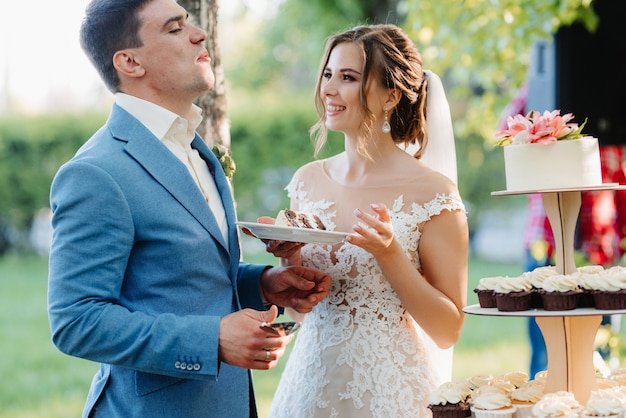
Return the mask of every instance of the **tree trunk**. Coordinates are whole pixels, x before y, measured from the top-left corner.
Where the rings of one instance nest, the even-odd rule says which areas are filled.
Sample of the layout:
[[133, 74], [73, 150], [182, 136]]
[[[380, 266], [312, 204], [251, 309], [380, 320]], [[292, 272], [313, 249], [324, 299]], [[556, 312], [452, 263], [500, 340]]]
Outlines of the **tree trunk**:
[[207, 49], [212, 61], [213, 70], [215, 75], [215, 87], [197, 99], [196, 103], [203, 111], [204, 120], [198, 128], [198, 132], [205, 140], [210, 147], [216, 144], [221, 144], [230, 150], [230, 128], [228, 118], [225, 91], [225, 82], [217, 27], [219, 0], [179, 0], [178, 3], [187, 10], [193, 23], [205, 30], [208, 34], [206, 42]]

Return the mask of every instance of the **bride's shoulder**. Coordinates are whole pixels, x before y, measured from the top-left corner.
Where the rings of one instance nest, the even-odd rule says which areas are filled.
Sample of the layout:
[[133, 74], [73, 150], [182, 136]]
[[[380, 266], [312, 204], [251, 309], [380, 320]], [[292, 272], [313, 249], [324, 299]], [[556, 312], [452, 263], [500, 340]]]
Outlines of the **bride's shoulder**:
[[427, 189], [436, 191], [439, 193], [449, 193], [457, 190], [457, 184], [440, 172], [429, 167], [420, 161], [416, 160], [409, 175], [415, 182], [426, 187]]
[[307, 177], [313, 175], [325, 173], [328, 169], [334, 166], [343, 164], [341, 158], [341, 154], [324, 159], [318, 159], [305, 164], [296, 170], [296, 177]]

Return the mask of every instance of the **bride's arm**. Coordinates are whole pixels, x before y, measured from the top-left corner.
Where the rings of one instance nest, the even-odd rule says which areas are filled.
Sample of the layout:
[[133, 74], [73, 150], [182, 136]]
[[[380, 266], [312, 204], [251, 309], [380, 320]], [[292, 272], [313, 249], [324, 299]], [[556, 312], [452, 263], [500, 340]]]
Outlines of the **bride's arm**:
[[[440, 347], [445, 348], [451, 346], [459, 340], [465, 317], [463, 307], [467, 305], [468, 256], [469, 238], [466, 215], [463, 210], [449, 211], [445, 210], [440, 214], [435, 216], [426, 223], [420, 239], [419, 252], [423, 275], [419, 274], [419, 288], [407, 294], [403, 302], [420, 325]], [[406, 286], [410, 283], [401, 282]]]
[[427, 222], [420, 238], [419, 253], [423, 274], [419, 272], [408, 258], [398, 242], [394, 237], [387, 210], [383, 207], [373, 208], [378, 218], [362, 212], [357, 216], [371, 228], [354, 227], [356, 234], [351, 234], [348, 238], [350, 242], [363, 248], [376, 257], [384, 275], [397, 293], [406, 309], [438, 346], [442, 348], [450, 347], [459, 339], [465, 316], [462, 310], [466, 304], [467, 294], [468, 249], [468, 233], [466, 216], [463, 210], [444, 211]]

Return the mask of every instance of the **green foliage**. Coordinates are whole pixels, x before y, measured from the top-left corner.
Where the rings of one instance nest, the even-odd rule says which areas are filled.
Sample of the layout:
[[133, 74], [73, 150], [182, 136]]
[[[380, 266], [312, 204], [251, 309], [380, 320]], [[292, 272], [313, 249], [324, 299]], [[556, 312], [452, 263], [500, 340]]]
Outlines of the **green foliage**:
[[[231, 117], [231, 148], [237, 167], [233, 180], [238, 213], [241, 220], [253, 221], [263, 215], [273, 216], [281, 209], [290, 205], [284, 188], [297, 168], [313, 159], [313, 147], [309, 138], [308, 131], [317, 118], [311, 99], [307, 99], [308, 93], [296, 93], [292, 92], [288, 95], [259, 95], [252, 101], [247, 100], [233, 106]], [[332, 137], [323, 156], [339, 150]]]
[[[475, 216], [483, 207], [512, 204], [516, 199], [491, 199], [490, 192], [504, 189], [504, 171], [502, 151], [493, 148], [501, 111], [525, 81], [528, 70], [530, 47], [535, 40], [548, 38], [558, 27], [581, 21], [592, 31], [598, 23], [591, 6], [592, 0], [555, 1], [551, 0], [471, 0], [460, 2], [453, 0], [398, 1], [403, 19], [400, 24], [416, 43], [424, 58], [425, 66], [441, 75], [453, 110], [459, 168], [459, 190], [469, 205], [470, 229], [475, 227]], [[313, 88], [325, 39], [331, 34], [357, 24], [376, 21], [375, 8], [367, 6], [372, 2], [314, 0], [284, 0], [276, 17], [260, 25], [258, 36], [251, 38], [249, 45], [240, 45], [242, 52], [225, 60], [227, 78], [232, 80], [230, 96], [244, 96], [251, 104], [233, 107], [233, 153], [239, 167], [234, 181], [240, 216], [253, 220], [260, 214], [270, 214], [286, 204], [286, 195], [281, 191], [296, 166], [311, 159], [307, 130], [316, 118], [312, 109], [298, 102], [311, 103], [312, 94], [298, 93]], [[288, 146], [296, 153], [287, 159]], [[264, 156], [273, 162], [265, 167]], [[244, 126], [239, 122], [244, 120], [251, 126]], [[287, 113], [301, 113], [291, 118]]]
[[30, 224], [33, 214], [40, 208], [49, 206], [49, 186], [54, 175], [62, 163], [69, 159], [89, 136], [103, 123], [104, 116], [95, 114], [83, 114], [79, 115], [50, 115], [35, 117], [22, 116], [0, 119], [0, 218], [18, 227], [24, 227]]
[[[232, 95], [231, 118], [231, 152], [237, 167], [233, 180], [239, 218], [251, 222], [263, 215], [273, 215], [289, 205], [285, 187], [298, 167], [313, 160], [313, 150], [308, 131], [317, 119], [310, 92], [305, 91], [284, 93], [275, 90], [272, 94], [259, 94], [252, 100]], [[50, 115], [34, 117], [22, 117], [0, 120], [0, 218], [19, 228], [27, 228], [38, 209], [49, 206], [49, 187], [56, 171], [104, 122], [107, 116], [99, 114], [78, 115]], [[511, 200], [490, 198], [490, 191], [504, 189], [502, 151], [486, 145], [482, 138], [475, 134], [457, 139], [457, 153], [459, 165], [459, 188], [468, 205], [471, 229], [475, 227], [476, 214], [483, 208], [506, 203]], [[321, 158], [343, 151], [343, 136], [331, 132], [328, 143], [322, 151]]]
[[296, 89], [313, 85], [325, 39], [332, 33], [358, 24], [387, 21], [378, 16], [379, 2], [389, 11], [399, 11], [398, 24], [405, 29], [421, 51], [426, 67], [441, 75], [447, 88], [450, 102], [465, 103], [467, 110], [456, 119], [456, 133], [461, 136], [478, 135], [489, 144], [493, 144], [500, 113], [526, 80], [532, 43], [537, 40], [549, 38], [559, 27], [581, 22], [592, 32], [599, 22], [592, 8], [593, 0], [468, 0], [461, 2], [454, 0], [387, 1], [327, 0], [284, 0], [277, 16], [260, 26], [260, 32], [245, 49], [245, 67], [240, 56], [225, 61], [226, 73], [238, 79], [237, 88], [257, 88], [288, 84]]
[[466, 135], [476, 132], [491, 144], [494, 140], [493, 135], [498, 122], [500, 112], [523, 84], [527, 77], [531, 46], [537, 39], [548, 39], [561, 27], [580, 20], [591, 32], [598, 24], [597, 18], [591, 6], [593, 0], [570, 0], [564, 1], [542, 0], [466, 0], [461, 5], [455, 0], [422, 0], [418, 2], [406, 2], [408, 13], [405, 28], [421, 50], [427, 66], [440, 74], [445, 74], [451, 87], [450, 95], [451, 101], [468, 100], [467, 112], [463, 117], [456, 134]]

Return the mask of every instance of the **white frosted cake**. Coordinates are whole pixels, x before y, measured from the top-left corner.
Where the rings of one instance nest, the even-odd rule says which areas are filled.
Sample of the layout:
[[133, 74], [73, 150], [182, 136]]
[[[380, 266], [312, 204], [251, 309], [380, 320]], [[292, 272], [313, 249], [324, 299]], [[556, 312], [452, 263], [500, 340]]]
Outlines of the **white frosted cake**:
[[573, 139], [561, 140], [550, 143], [511, 144], [504, 147], [504, 155], [506, 186], [507, 192], [561, 189], [598, 186], [602, 184], [602, 179], [598, 139], [591, 137], [584, 137], [579, 139]]

